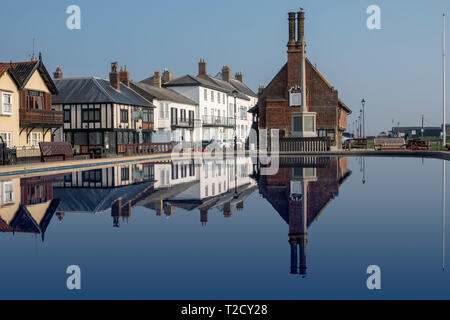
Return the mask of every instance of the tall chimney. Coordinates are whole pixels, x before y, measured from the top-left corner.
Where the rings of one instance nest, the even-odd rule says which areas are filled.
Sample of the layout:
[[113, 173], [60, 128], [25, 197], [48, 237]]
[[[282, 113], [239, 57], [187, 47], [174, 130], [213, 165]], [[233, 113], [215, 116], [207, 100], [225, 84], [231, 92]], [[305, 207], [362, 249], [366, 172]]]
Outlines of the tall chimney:
[[56, 80], [57, 79], [61, 79], [63, 78], [63, 74], [61, 68], [58, 66], [56, 70], [53, 74], [53, 78]]
[[235, 74], [235, 79], [241, 82], [243, 82], [243, 76], [242, 72], [239, 72]]
[[301, 51], [300, 47], [296, 45], [295, 38], [295, 13], [290, 11], [289, 16], [289, 41], [287, 46], [288, 48], [287, 52], [288, 54], [288, 63], [287, 61], [288, 77], [287, 82], [288, 88], [299, 87], [301, 83]]
[[117, 72], [118, 67], [118, 63], [116, 62], [112, 62], [111, 65], [111, 71], [109, 75], [110, 81], [110, 86], [119, 91], [120, 91], [120, 78], [118, 70]]
[[161, 88], [161, 79], [160, 72], [156, 71], [154, 74], [153, 81], [153, 86], [160, 88]]
[[297, 40], [297, 46], [301, 46], [304, 40], [304, 30], [305, 12], [302, 10], [297, 13], [298, 30], [297, 28], [298, 33]]
[[231, 70], [229, 66], [224, 66], [222, 69], [222, 80], [228, 82], [232, 81], [231, 80]]
[[296, 30], [295, 23], [295, 12], [289, 12], [289, 18], [288, 16], [289, 24], [289, 38], [288, 47], [294, 45], [295, 45], [295, 28]]
[[122, 68], [120, 71], [120, 82], [124, 84], [128, 87], [130, 86], [130, 79], [129, 72], [127, 70], [126, 65], [124, 71]]
[[204, 59], [200, 59], [199, 66], [199, 70], [198, 75], [207, 75], [207, 65], [205, 60]]
[[162, 81], [165, 83], [169, 82], [173, 80], [173, 73], [166, 69], [165, 69], [162, 76]]

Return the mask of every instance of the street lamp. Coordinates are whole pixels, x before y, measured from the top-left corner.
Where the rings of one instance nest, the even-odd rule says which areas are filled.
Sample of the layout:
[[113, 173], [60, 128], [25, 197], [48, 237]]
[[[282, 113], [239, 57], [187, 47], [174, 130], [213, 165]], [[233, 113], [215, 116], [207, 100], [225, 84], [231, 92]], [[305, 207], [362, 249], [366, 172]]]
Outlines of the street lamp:
[[366, 103], [365, 99], [362, 99], [361, 103], [362, 105], [362, 131], [363, 129], [362, 134], [363, 136], [361, 137], [365, 138], [365, 122], [364, 111], [365, 103]]
[[360, 109], [359, 122], [359, 138], [362, 138], [362, 111], [363, 113], [362, 109]]

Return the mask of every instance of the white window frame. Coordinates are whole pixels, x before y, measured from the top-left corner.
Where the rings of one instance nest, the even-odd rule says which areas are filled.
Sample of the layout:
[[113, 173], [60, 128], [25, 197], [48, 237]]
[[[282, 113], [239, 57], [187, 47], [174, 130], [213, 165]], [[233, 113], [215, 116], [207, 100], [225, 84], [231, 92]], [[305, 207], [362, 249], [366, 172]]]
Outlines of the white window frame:
[[[4, 115], [12, 115], [13, 113], [13, 94], [8, 92], [2, 92], [2, 97], [1, 114]], [[6, 97], [10, 97], [9, 110], [6, 110]]]
[[7, 146], [8, 147], [12, 147], [12, 132], [0, 132], [0, 137], [1, 135], [3, 139]]
[[[4, 181], [6, 182], [2, 182], [2, 204], [5, 205], [14, 203], [14, 186], [12, 181]], [[7, 186], [10, 187], [11, 192], [10, 193], [10, 197], [8, 197], [7, 188]]]
[[30, 142], [29, 140], [30, 147], [39, 147], [39, 142], [42, 142], [42, 136], [41, 132], [31, 132], [30, 135]]

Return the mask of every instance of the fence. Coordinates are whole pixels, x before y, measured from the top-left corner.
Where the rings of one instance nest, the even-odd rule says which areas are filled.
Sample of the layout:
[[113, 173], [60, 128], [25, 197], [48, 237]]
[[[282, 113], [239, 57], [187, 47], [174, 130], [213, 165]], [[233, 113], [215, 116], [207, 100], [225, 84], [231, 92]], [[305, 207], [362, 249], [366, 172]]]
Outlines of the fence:
[[145, 155], [161, 153], [168, 153], [172, 152], [174, 145], [172, 141], [168, 143], [153, 143], [131, 144], [123, 144], [118, 146], [118, 152], [124, 154], [124, 156]]
[[280, 152], [307, 152], [326, 151], [330, 151], [331, 142], [329, 138], [325, 137], [284, 137], [279, 139], [279, 144]]

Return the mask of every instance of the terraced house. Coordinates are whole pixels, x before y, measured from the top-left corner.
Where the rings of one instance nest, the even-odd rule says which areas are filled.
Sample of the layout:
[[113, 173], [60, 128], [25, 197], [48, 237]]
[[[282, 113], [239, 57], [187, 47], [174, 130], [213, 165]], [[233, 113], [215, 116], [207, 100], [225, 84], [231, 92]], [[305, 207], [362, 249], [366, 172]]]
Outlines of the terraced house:
[[164, 83], [164, 87], [169, 88], [183, 95], [196, 102], [199, 107], [199, 117], [202, 123], [202, 131], [201, 135], [202, 139], [206, 141], [214, 139], [224, 142], [231, 142], [234, 138], [234, 131], [236, 128], [238, 142], [245, 143], [251, 128], [251, 116], [246, 112], [257, 103], [257, 95], [243, 83], [242, 73], [237, 73], [234, 79], [231, 76], [231, 70], [228, 66], [224, 66], [221, 73], [213, 76], [207, 74], [207, 64], [205, 60], [201, 59], [198, 65], [198, 75], [194, 76], [188, 74], [168, 82]]
[[43, 63], [41, 53], [38, 60], [33, 60], [26, 62], [18, 62], [0, 63], [0, 134], [9, 147], [17, 148], [17, 157], [40, 156], [39, 142], [46, 141], [52, 141], [54, 136], [60, 132], [63, 124], [63, 112], [52, 107], [52, 95], [56, 95], [58, 91]]
[[[152, 142], [159, 143], [164, 143], [173, 141], [177, 144], [182, 143], [184, 148], [192, 148], [195, 141], [199, 141], [198, 128], [202, 127], [198, 115], [198, 104], [194, 101], [172, 90], [162, 87], [162, 78], [169, 79], [172, 77], [170, 72], [166, 70], [161, 78], [160, 72], [155, 72], [154, 76], [140, 82], [131, 82], [130, 87], [144, 97], [156, 107], [155, 114], [154, 132]], [[170, 76], [166, 77], [167, 73]]]
[[76, 153], [86, 153], [95, 148], [103, 148], [106, 154], [112, 154], [123, 153], [125, 145], [139, 143], [150, 142], [154, 126], [154, 112], [155, 106], [130, 88], [129, 72], [125, 70], [118, 71], [118, 64], [114, 62], [111, 66], [111, 71], [109, 75], [109, 80], [95, 77], [75, 78], [62, 79], [62, 73], [60, 69], [54, 73], [56, 87], [58, 88], [59, 94], [53, 97], [53, 106], [64, 111], [64, 140], [71, 143]]

